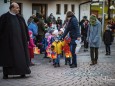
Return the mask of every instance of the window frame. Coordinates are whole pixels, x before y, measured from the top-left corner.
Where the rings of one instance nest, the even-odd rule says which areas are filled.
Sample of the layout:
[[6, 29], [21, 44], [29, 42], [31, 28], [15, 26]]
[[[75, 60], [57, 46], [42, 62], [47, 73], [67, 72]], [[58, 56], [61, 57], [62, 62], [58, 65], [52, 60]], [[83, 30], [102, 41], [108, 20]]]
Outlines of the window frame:
[[61, 14], [61, 4], [56, 4], [56, 14]]
[[65, 15], [68, 10], [68, 4], [64, 4], [64, 13]]
[[72, 4], [71, 6], [71, 10], [74, 14], [75, 12], [75, 4]]

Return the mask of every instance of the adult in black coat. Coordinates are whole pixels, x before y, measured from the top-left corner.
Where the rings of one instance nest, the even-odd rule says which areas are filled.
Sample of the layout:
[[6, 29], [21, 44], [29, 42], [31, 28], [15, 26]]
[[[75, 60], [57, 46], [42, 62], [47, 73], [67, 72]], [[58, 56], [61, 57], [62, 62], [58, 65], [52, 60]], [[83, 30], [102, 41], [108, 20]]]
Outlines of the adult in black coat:
[[17, 3], [13, 2], [10, 6], [10, 8], [9, 6], [10, 11], [4, 14], [0, 17], [0, 66], [4, 67], [3, 68], [3, 79], [7, 79], [8, 77], [8, 75], [21, 75], [21, 77], [25, 77], [25, 74], [30, 74], [31, 72], [29, 68], [29, 62], [30, 64], [29, 60], [28, 47], [29, 36], [28, 35], [28, 30], [25, 22], [23, 18], [19, 14], [18, 16], [19, 10], [19, 5]]
[[65, 29], [64, 33], [61, 38], [61, 39], [65, 38], [65, 37], [68, 33], [68, 31], [71, 39], [70, 45], [70, 49], [72, 54], [72, 63], [70, 67], [70, 68], [74, 68], [77, 67], [77, 59], [76, 61], [77, 55], [76, 57], [75, 51], [76, 45], [75, 40], [80, 40], [81, 35], [80, 34], [80, 30], [78, 26], [78, 21], [73, 12], [69, 11], [68, 11], [66, 15], [67, 20], [69, 20], [69, 22], [66, 29]]

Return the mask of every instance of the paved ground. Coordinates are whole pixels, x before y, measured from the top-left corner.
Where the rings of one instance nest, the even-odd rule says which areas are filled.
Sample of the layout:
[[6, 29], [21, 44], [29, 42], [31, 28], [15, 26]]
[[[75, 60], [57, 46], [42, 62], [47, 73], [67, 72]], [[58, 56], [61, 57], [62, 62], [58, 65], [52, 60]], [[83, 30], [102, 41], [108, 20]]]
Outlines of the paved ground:
[[0, 67], [0, 86], [115, 86], [115, 42], [112, 46], [112, 52], [111, 56], [105, 56], [105, 51], [104, 46], [101, 47], [99, 51], [99, 59], [98, 64], [94, 66], [90, 66], [90, 59], [89, 52], [83, 52], [83, 49], [81, 49], [80, 53], [78, 55], [78, 67], [73, 69], [69, 68], [69, 66], [64, 65], [64, 60], [62, 57], [61, 62], [61, 67], [57, 68], [54, 68], [50, 62], [49, 64], [49, 59], [45, 59], [41, 57], [43, 57], [43, 55], [36, 55], [34, 60], [32, 61], [36, 63], [36, 65], [32, 67], [31, 68], [32, 72], [31, 74], [26, 77], [28, 78], [23, 79], [17, 78], [14, 76], [15, 78], [13, 78], [5, 80], [2, 79], [2, 70]]

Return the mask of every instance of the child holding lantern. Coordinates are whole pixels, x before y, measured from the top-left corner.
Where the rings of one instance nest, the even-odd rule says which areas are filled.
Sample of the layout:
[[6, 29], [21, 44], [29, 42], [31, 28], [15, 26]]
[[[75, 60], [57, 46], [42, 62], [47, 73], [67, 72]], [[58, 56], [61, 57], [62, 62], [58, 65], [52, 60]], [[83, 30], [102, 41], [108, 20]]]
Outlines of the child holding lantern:
[[34, 44], [33, 37], [32, 39], [33, 34], [31, 30], [29, 30], [29, 32], [30, 40], [28, 45], [30, 58], [30, 65], [33, 66], [34, 65], [31, 60], [33, 57], [34, 59], [34, 47], [37, 45]]
[[72, 57], [69, 44], [71, 40], [72, 39], [68, 36], [66, 36], [63, 42], [63, 49], [65, 56], [65, 64], [66, 66], [68, 62], [69, 64], [70, 66], [71, 64], [71, 57]]
[[54, 59], [54, 67], [60, 67], [60, 59], [62, 51], [62, 42], [58, 40], [60, 39], [57, 37], [55, 37], [55, 40], [52, 44], [53, 47], [54, 45], [54, 51], [56, 54], [54, 55], [58, 56]]
[[57, 54], [54, 49], [55, 49], [55, 46], [52, 45], [51, 48], [51, 57], [53, 61], [53, 65], [56, 66], [55, 63], [56, 57], [57, 59]]

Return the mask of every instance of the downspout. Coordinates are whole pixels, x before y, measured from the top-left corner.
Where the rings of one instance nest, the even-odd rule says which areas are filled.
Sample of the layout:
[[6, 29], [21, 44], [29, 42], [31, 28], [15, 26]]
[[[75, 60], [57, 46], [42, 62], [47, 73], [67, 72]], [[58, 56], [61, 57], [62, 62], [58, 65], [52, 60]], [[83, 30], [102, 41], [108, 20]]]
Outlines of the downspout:
[[80, 8], [81, 10], [81, 5], [92, 2], [92, 0], [88, 0], [90, 1], [84, 2], [79, 4], [79, 23], [80, 21], [80, 17], [81, 13]]

